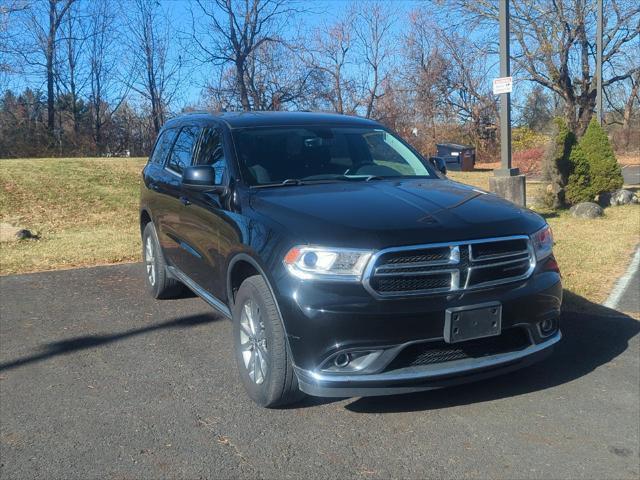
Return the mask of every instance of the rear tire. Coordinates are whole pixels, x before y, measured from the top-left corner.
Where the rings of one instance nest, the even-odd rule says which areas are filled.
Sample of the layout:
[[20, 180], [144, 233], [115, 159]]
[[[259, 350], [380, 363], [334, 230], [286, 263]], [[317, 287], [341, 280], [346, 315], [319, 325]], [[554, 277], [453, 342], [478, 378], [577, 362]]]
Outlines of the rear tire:
[[154, 298], [159, 299], [174, 298], [181, 295], [184, 291], [184, 287], [180, 282], [169, 275], [162, 251], [159, 244], [155, 228], [153, 223], [149, 222], [144, 228], [142, 238], [142, 254], [145, 271], [146, 284], [149, 291]]
[[297, 378], [294, 372], [283, 326], [278, 313], [275, 301], [263, 277], [258, 274], [246, 279], [239, 288], [233, 307], [233, 332], [235, 355], [241, 380], [250, 398], [260, 406], [270, 408], [292, 404], [302, 399], [305, 395], [299, 390]]

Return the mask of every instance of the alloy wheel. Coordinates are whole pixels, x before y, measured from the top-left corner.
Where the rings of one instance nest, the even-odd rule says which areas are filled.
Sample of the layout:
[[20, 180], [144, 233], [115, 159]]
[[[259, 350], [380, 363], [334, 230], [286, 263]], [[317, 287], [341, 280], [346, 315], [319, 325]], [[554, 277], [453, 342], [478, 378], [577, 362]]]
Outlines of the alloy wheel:
[[268, 355], [264, 324], [259, 307], [254, 301], [248, 300], [243, 307], [240, 320], [240, 347], [244, 365], [247, 370], [251, 380], [257, 384], [262, 384], [266, 379], [268, 368]]
[[148, 236], [145, 243], [145, 261], [148, 279], [151, 286], [155, 286], [156, 280], [156, 270], [154, 250], [154, 246], [152, 241], [151, 236]]

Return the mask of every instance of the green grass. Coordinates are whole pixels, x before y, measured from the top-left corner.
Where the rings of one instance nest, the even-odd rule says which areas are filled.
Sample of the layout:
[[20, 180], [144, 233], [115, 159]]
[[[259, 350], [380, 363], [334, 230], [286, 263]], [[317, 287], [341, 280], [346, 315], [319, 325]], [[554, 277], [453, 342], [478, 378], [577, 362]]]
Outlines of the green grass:
[[[0, 160], [0, 221], [30, 229], [40, 235], [40, 239], [0, 244], [0, 275], [139, 260], [138, 201], [141, 170], [145, 159], [32, 159]], [[640, 206], [606, 208], [605, 217], [593, 220], [574, 219], [566, 213], [543, 212], [554, 231], [556, 242], [555, 252], [562, 271], [566, 290], [598, 304], [605, 299], [614, 281], [626, 268], [634, 248], [640, 238]], [[452, 179], [487, 189], [490, 172], [449, 172]], [[528, 197], [534, 196], [539, 185], [528, 184]]]

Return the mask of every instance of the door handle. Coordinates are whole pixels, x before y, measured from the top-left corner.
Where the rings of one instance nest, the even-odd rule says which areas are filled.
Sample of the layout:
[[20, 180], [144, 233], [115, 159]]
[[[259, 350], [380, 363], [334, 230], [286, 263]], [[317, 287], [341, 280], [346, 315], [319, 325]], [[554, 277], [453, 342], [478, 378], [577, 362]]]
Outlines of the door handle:
[[179, 200], [183, 205], [187, 206], [191, 204], [190, 200], [185, 196], [180, 196]]

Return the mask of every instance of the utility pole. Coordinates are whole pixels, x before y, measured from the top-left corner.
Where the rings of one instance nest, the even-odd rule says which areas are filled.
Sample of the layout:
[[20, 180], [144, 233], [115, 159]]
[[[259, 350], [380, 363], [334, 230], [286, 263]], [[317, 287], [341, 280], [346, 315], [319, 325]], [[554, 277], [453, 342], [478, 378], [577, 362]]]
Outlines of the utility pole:
[[597, 37], [596, 41], [597, 45], [596, 48], [597, 52], [596, 61], [596, 105], [597, 119], [600, 125], [602, 125], [604, 115], [603, 110], [602, 78], [603, 34], [603, 0], [597, 0]]
[[[510, 93], [502, 93], [500, 96], [500, 124], [501, 146], [501, 168], [504, 172], [503, 174], [511, 176], [518, 173], [518, 171], [512, 172], [511, 139], [511, 102]], [[500, 78], [511, 77], [510, 66], [510, 29], [509, 0], [500, 0], [499, 9], [499, 16], [500, 30], [499, 34], [500, 48]]]
[[491, 191], [517, 204], [524, 206], [526, 202], [526, 193], [525, 176], [519, 174], [519, 169], [512, 167], [511, 144], [511, 100], [510, 96], [513, 84], [510, 69], [510, 55], [509, 0], [499, 0], [499, 21], [500, 61], [500, 78], [494, 80], [493, 87], [494, 94], [500, 94], [500, 111], [501, 165], [500, 169], [494, 171], [494, 176], [490, 177], [489, 182]]

